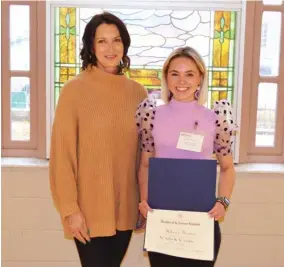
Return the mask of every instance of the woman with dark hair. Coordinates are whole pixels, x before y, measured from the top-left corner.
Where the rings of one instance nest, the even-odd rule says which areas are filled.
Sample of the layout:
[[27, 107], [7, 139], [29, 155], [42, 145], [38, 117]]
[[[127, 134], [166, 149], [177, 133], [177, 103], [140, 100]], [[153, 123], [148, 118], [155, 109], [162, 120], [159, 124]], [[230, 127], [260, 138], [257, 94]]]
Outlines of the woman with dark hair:
[[[105, 63], [107, 65], [109, 64], [102, 56], [101, 54], [94, 53], [94, 45], [93, 40], [96, 29], [101, 25], [99, 30], [102, 32], [106, 30], [106, 35], [111, 32], [107, 31], [110, 27], [114, 29], [114, 35], [118, 31], [119, 33], [118, 38], [114, 41], [119, 44], [118, 46], [120, 50], [123, 46], [123, 54], [118, 66], [115, 64], [115, 70], [118, 74], [122, 74], [123, 69], [128, 69], [130, 66], [130, 60], [127, 54], [130, 43], [131, 42], [129, 34], [125, 25], [121, 20], [112, 14], [106, 12], [102, 15], [98, 15], [93, 17], [90, 22], [86, 26], [85, 31], [82, 39], [83, 43], [83, 47], [80, 53], [81, 58], [83, 62], [82, 69], [86, 69], [90, 65], [96, 66], [97, 64], [100, 66]], [[104, 44], [108, 44], [99, 39], [97, 43]], [[105, 48], [105, 45], [101, 45], [100, 48]]]
[[82, 72], [64, 85], [56, 109], [52, 133], [50, 159], [50, 183], [53, 199], [61, 217], [65, 235], [74, 238], [78, 251], [82, 267], [119, 267], [123, 259], [129, 244], [132, 232], [136, 225], [138, 198], [136, 172], [137, 147], [138, 141], [135, 121], [133, 117], [137, 106], [147, 95], [143, 87], [139, 84], [127, 78], [123, 73], [130, 67], [130, 61], [127, 54], [130, 43], [130, 36], [122, 20], [107, 12], [94, 16], [86, 26], [83, 38], [83, 46], [80, 54], [82, 61]]

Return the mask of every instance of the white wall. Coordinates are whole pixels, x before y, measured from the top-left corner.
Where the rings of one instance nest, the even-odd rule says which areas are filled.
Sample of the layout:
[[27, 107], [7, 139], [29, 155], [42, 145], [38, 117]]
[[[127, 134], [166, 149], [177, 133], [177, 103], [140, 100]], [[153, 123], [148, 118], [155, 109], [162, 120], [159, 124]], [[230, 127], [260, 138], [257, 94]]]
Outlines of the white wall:
[[[64, 240], [59, 217], [52, 204], [50, 196], [47, 167], [2, 167], [2, 267], [79, 267], [77, 252], [72, 241]], [[222, 223], [223, 241], [218, 261], [217, 267], [284, 267], [284, 173], [268, 173], [258, 174], [238, 173], [231, 207], [227, 215], [226, 221]], [[123, 267], [149, 267], [147, 257], [143, 256], [142, 250], [143, 234], [135, 234], [133, 238], [126, 258]]]

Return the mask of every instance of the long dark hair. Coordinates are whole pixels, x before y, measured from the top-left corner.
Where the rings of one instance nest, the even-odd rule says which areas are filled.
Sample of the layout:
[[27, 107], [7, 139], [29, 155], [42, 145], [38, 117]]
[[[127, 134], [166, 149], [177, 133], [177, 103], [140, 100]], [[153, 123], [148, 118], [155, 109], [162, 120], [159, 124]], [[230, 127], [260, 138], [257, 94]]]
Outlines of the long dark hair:
[[97, 27], [104, 23], [111, 24], [115, 25], [118, 29], [124, 46], [124, 50], [122, 60], [118, 67], [118, 73], [122, 73], [124, 70], [128, 70], [130, 66], [130, 59], [127, 55], [129, 47], [131, 42], [129, 33], [125, 25], [119, 18], [112, 14], [107, 12], [103, 12], [102, 14], [98, 14], [94, 16], [87, 24], [85, 28], [84, 34], [82, 38], [83, 46], [80, 52], [80, 57], [82, 61], [82, 70], [87, 69], [88, 65], [97, 66], [97, 59], [95, 54], [93, 50], [93, 43]]

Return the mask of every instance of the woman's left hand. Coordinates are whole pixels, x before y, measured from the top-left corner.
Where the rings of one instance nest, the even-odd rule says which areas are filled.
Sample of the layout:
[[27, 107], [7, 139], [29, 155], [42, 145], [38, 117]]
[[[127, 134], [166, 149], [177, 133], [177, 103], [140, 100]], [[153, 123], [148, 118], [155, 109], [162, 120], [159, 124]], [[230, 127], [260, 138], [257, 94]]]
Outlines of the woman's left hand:
[[220, 202], [216, 202], [213, 208], [209, 211], [209, 215], [215, 219], [216, 221], [224, 217], [225, 215], [225, 208]]

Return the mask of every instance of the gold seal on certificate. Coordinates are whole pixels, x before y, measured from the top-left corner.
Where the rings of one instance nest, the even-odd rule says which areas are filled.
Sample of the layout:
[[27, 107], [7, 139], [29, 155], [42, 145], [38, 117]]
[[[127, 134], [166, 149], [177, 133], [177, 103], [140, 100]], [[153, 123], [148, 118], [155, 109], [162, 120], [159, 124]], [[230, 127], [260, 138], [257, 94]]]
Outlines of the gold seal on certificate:
[[173, 256], [201, 260], [213, 260], [214, 256], [214, 219], [209, 217], [208, 213], [204, 212], [176, 211], [162, 210], [156, 209], [152, 212], [148, 212], [147, 217], [147, 221], [145, 237], [145, 243], [144, 247], [148, 251], [156, 252], [166, 254]]

